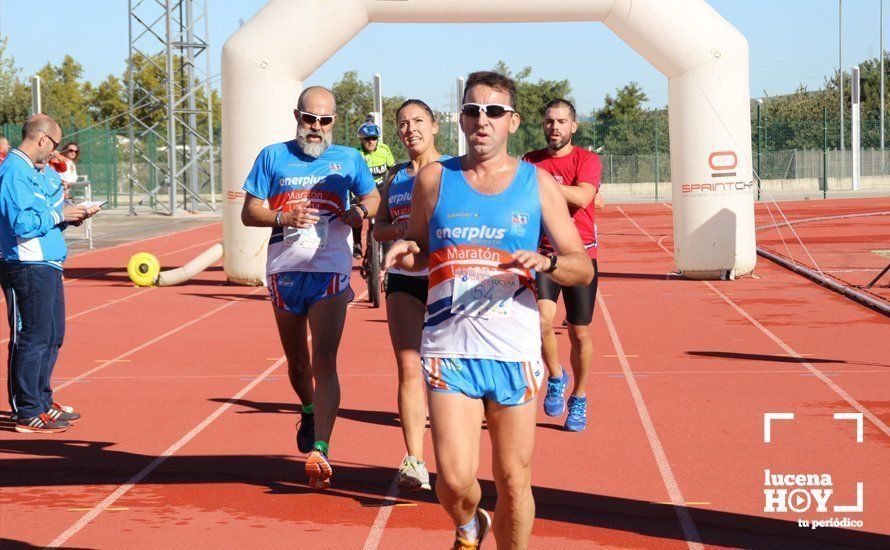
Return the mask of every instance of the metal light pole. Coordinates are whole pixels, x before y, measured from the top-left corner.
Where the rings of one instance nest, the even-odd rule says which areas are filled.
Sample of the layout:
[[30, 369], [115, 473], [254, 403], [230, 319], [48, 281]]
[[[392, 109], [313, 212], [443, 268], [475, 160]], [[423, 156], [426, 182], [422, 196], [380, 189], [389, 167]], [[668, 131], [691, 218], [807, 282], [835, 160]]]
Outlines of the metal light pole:
[[852, 161], [852, 189], [857, 190], [860, 188], [860, 157], [861, 153], [860, 148], [860, 70], [858, 66], [853, 66], [852, 71], [851, 94], [852, 98], [851, 111], [851, 139]]
[[[177, 160], [176, 149], [177, 145], [176, 134], [176, 120], [172, 113], [175, 103], [174, 61], [173, 44], [169, 39], [165, 45], [166, 57], [165, 71], [167, 75], [166, 84], [166, 98], [168, 110], [166, 122], [167, 126], [167, 170], [166, 177], [168, 184], [168, 210], [171, 215], [177, 215]], [[166, 36], [170, 37], [173, 33], [173, 24], [171, 0], [166, 0], [165, 9], [165, 22]]]
[[382, 76], [378, 73], [373, 74], [373, 103], [375, 123], [381, 130], [380, 142], [383, 142], [383, 110], [382, 87]]
[[823, 199], [827, 198], [828, 182], [828, 108], [823, 106], [823, 157], [822, 161], [823, 175]]
[[884, 113], [885, 97], [884, 55], [884, 21], [883, 14], [884, 0], [880, 0], [880, 54], [879, 52], [880, 61], [880, 145], [882, 165], [883, 170], [883, 163], [885, 144], [885, 117]]
[[36, 75], [31, 77], [31, 101], [32, 115], [41, 114], [42, 110], [41, 78]]
[[843, 38], [843, 25], [842, 0], [839, 0], [839, 85], [840, 95], [839, 99], [840, 115], [840, 141], [839, 150], [843, 152], [845, 148], [844, 129], [844, 89]]
[[756, 99], [756, 106], [757, 128], [757, 200], [760, 201], [761, 191], [761, 173], [762, 151], [762, 133], [763, 131], [761, 113], [761, 108], [763, 101], [762, 99]]
[[659, 192], [658, 188], [659, 184], [659, 151], [658, 147], [659, 143], [659, 124], [658, 113], [656, 110], [654, 118], [655, 122], [654, 128], [655, 162], [655, 201], [658, 202], [659, 198]]

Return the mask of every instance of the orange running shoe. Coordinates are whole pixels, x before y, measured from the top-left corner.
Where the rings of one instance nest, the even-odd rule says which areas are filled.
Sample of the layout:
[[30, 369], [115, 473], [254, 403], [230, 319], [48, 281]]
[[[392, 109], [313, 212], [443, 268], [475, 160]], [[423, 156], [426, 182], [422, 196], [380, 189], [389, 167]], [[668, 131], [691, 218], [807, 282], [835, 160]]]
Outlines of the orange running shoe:
[[305, 465], [305, 471], [309, 479], [309, 484], [311, 488], [318, 490], [322, 490], [329, 487], [332, 476], [332, 468], [325, 454], [318, 450], [313, 450], [308, 456]]

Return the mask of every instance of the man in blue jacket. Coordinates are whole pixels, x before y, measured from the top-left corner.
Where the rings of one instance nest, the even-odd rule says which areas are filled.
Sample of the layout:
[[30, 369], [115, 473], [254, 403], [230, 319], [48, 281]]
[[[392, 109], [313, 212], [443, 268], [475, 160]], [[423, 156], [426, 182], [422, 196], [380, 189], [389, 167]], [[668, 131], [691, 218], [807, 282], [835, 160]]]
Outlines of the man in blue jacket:
[[97, 212], [98, 208], [87, 209], [82, 206], [65, 206], [60, 177], [50, 167], [40, 170], [34, 166], [42, 166], [62, 138], [60, 126], [46, 115], [36, 115], [28, 119], [22, 130], [22, 142], [0, 166], [0, 250], [4, 260], [2, 277], [11, 329], [9, 365], [9, 396], [12, 412], [16, 419], [16, 431], [24, 433], [56, 433], [65, 431], [80, 415], [54, 401], [50, 381], [54, 365], [63, 340], [65, 323], [62, 265], [67, 255], [67, 248], [61, 232], [69, 224], [77, 225]]

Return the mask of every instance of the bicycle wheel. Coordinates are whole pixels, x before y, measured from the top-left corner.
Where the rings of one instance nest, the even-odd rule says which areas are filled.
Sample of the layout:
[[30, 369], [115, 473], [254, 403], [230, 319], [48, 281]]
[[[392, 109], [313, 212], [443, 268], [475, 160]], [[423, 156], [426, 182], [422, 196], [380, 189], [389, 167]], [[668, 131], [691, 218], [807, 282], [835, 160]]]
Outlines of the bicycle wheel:
[[369, 300], [374, 308], [379, 308], [380, 304], [381, 284], [381, 272], [382, 254], [381, 245], [374, 239], [372, 234], [369, 231], [368, 238], [368, 244], [366, 252], [367, 258], [367, 280]]

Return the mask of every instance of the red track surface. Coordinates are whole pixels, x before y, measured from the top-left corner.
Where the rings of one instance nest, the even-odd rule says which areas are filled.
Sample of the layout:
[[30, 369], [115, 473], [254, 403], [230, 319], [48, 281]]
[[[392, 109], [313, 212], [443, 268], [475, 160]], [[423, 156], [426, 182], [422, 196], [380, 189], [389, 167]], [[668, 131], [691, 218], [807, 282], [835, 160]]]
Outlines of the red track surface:
[[[590, 383], [589, 430], [578, 435], [560, 431], [558, 422], [541, 414], [533, 473], [538, 509], [532, 548], [674, 548], [708, 546], [824, 548], [842, 543], [890, 547], [890, 399], [890, 357], [886, 344], [890, 326], [886, 318], [762, 259], [756, 278], [711, 283], [671, 279], [671, 212], [664, 204], [609, 207], [602, 217], [601, 294], [592, 328], [597, 353]], [[451, 526], [431, 494], [394, 495], [390, 488], [403, 448], [396, 412], [396, 376], [383, 313], [357, 301], [350, 311], [340, 356], [342, 410], [333, 437], [334, 487], [323, 494], [308, 491], [294, 441], [295, 407], [265, 290], [223, 285], [224, 275], [217, 267], [186, 286], [150, 289], [132, 288], [122, 268], [132, 253], [149, 249], [166, 265], [182, 264], [220, 233], [218, 224], [136, 244], [74, 257], [69, 261], [67, 289], [68, 333], [54, 377], [59, 401], [77, 406], [85, 418], [64, 435], [34, 436], [2, 431], [0, 474], [3, 548], [53, 543], [82, 548], [263, 547], [318, 548], [445, 548], [451, 543]], [[855, 482], [864, 482], [863, 513], [764, 513], [764, 469], [777, 473], [829, 473], [835, 494], [828, 506], [855, 504]], [[846, 516], [865, 522], [861, 530], [798, 528], [797, 520]], [[795, 421], [774, 421], [771, 444], [763, 443], [763, 413], [794, 412]], [[487, 507], [493, 495], [487, 438], [483, 438], [482, 478]], [[864, 442], [856, 443], [854, 421], [832, 419], [833, 412], [864, 412]], [[568, 341], [561, 335], [561, 352], [568, 365]], [[817, 203], [825, 215], [834, 201]], [[365, 287], [356, 275], [352, 284], [359, 292]]]
[[[827, 209], [825, 201], [812, 201], [772, 204], [767, 202], [757, 203], [757, 226], [784, 225], [758, 231], [758, 245], [777, 255], [814, 270], [818, 270], [848, 286], [857, 287], [877, 298], [890, 302], [890, 273], [885, 274], [871, 289], [864, 289], [890, 262], [890, 197], [830, 200]], [[783, 215], [789, 220], [813, 220], [785, 226]]]

